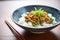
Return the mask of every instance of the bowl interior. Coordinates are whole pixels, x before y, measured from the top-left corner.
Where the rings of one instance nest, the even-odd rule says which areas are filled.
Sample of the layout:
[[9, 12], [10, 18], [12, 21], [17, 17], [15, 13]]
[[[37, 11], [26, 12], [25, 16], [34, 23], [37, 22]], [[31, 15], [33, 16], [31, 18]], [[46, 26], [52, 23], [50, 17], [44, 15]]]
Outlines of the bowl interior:
[[30, 12], [28, 11], [34, 10], [34, 6], [35, 7], [38, 9], [42, 8], [44, 10], [47, 12], [53, 14], [51, 15], [55, 17], [57, 22], [59, 22], [60, 20], [60, 11], [54, 8], [48, 6], [38, 5], [31, 5], [29, 6], [25, 6], [17, 9], [13, 12], [12, 16], [13, 20], [15, 20], [17, 23], [19, 20], [19, 19], [23, 13]]

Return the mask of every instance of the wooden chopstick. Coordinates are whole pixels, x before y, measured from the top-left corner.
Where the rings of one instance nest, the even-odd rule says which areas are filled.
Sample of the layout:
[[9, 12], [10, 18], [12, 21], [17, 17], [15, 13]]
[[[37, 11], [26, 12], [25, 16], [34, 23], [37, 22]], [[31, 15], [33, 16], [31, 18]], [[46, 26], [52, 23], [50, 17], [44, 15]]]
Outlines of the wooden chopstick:
[[5, 22], [10, 29], [14, 35], [18, 40], [25, 40], [25, 39], [18, 31], [14, 29], [12, 25], [6, 20], [5, 21]]

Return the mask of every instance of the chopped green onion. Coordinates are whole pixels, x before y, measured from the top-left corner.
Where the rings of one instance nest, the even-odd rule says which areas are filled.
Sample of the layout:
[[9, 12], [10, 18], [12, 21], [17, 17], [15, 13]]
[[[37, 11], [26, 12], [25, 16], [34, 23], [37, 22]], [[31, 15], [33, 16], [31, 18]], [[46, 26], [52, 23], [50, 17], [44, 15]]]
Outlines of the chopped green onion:
[[36, 22], [32, 25], [35, 27], [40, 24], [38, 23], [40, 22]]

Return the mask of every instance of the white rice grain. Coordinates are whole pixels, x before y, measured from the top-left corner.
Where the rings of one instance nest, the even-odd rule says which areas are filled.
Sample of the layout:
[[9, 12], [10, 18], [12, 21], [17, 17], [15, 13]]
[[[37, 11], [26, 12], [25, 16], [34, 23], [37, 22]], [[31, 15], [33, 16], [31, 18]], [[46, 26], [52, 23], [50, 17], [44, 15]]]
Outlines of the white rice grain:
[[[25, 22], [25, 16], [26, 16], [28, 15], [24, 13], [23, 15], [22, 13], [22, 15], [19, 19], [18, 23], [21, 25], [28, 27], [32, 27], [33, 29], [33, 26], [31, 22], [27, 22], [29, 23]], [[43, 23], [43, 26], [37, 25], [37, 28], [43, 28], [52, 26], [54, 24], [51, 24]], [[53, 15], [49, 13], [48, 16], [53, 19], [53, 23], [58, 23], [55, 21], [55, 17], [51, 16]], [[34, 28], [35, 28], [35, 27], [34, 26]]]

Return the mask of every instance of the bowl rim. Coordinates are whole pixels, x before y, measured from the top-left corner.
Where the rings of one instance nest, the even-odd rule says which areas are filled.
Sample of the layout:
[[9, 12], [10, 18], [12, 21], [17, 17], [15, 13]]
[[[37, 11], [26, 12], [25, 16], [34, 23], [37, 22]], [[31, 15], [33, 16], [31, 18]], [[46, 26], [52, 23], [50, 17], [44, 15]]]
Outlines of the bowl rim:
[[[14, 20], [12, 16], [15, 11], [21, 8], [23, 7], [21, 7], [19, 8], [18, 8], [12, 13], [10, 17], [14, 23], [20, 26], [22, 26], [26, 28], [30, 28], [39, 29], [41, 28], [33, 27], [26, 27], [22, 25], [21, 25], [17, 22]], [[35, 6], [42, 6], [52, 8], [58, 10], [60, 13], [60, 10], [57, 9], [53, 7], [44, 5], [28, 5], [26, 6], [22, 6], [24, 7]], [[47, 27], [40, 27], [43, 28], [49, 28], [60, 25], [60, 22], [59, 22], [54, 25]]]

